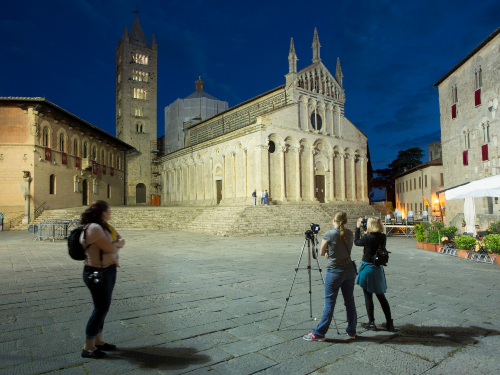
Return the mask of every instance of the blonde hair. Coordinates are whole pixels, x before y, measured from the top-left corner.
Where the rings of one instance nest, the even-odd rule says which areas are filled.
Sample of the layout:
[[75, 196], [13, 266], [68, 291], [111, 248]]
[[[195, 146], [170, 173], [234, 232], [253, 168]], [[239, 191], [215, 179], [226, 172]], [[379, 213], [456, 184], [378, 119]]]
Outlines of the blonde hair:
[[345, 225], [347, 222], [347, 214], [348, 213], [339, 211], [334, 214], [333, 218], [338, 225], [338, 229], [340, 233], [341, 240], [345, 242], [346, 240], [345, 229]]
[[382, 222], [380, 218], [373, 217], [369, 217], [367, 223], [367, 232], [372, 233], [379, 232], [383, 232], [384, 230]]

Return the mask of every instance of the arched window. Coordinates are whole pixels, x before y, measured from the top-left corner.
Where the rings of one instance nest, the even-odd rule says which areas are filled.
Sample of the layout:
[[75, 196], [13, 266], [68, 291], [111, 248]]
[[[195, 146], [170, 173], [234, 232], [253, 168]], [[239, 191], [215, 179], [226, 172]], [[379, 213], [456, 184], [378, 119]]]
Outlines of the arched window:
[[84, 158], [87, 158], [88, 156], [88, 143], [86, 142], [84, 142], [83, 147], [83, 153], [82, 157]]
[[64, 133], [61, 133], [59, 139], [60, 137], [59, 144], [59, 151], [64, 152], [65, 148], [64, 149], [65, 145], [65, 137]]
[[73, 144], [73, 152], [74, 156], [78, 156], [78, 141], [75, 137]]
[[138, 134], [139, 130], [139, 126], [140, 125], [136, 124], [136, 131]]
[[107, 198], [110, 198], [111, 196], [111, 185], [108, 184], [107, 187]]
[[50, 176], [50, 181], [49, 194], [54, 195], [56, 190], [55, 188], [56, 186], [55, 175], [53, 174], [51, 175]]
[[97, 161], [97, 149], [95, 145], [92, 150], [92, 160]]
[[116, 158], [116, 168], [119, 169], [120, 169], [120, 158], [118, 155]]
[[49, 132], [47, 127], [44, 127], [42, 135], [42, 142], [44, 147], [49, 147]]
[[141, 124], [139, 129], [141, 130], [138, 132], [143, 133], [143, 125]]
[[319, 131], [322, 127], [322, 120], [321, 116], [317, 113], [316, 112], [311, 114], [311, 124], [314, 129]]
[[104, 150], [101, 150], [101, 163], [104, 164], [105, 164], [105, 157]]
[[111, 167], [113, 167], [113, 156], [110, 152], [108, 155], [108, 160], [109, 158], [108, 163], [110, 164], [107, 164]]

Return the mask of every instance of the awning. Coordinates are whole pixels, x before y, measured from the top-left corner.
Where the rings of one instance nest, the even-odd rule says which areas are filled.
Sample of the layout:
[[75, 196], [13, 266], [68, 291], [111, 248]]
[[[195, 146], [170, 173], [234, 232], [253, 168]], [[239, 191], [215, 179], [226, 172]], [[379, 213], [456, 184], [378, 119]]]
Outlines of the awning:
[[464, 185], [445, 191], [445, 199], [447, 200], [468, 198], [487, 197], [500, 197], [500, 175], [498, 175], [471, 182], [471, 183]]

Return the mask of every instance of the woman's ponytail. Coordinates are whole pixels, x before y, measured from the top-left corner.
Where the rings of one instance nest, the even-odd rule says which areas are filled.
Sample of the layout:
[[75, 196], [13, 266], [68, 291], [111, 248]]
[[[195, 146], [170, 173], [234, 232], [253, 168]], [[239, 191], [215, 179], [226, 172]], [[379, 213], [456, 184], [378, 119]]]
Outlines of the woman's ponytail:
[[338, 228], [340, 235], [341, 240], [345, 242], [346, 242], [346, 234], [345, 225], [347, 222], [347, 213], [345, 212], [339, 212], [341, 211], [334, 213], [334, 218], [335, 222], [339, 225]]

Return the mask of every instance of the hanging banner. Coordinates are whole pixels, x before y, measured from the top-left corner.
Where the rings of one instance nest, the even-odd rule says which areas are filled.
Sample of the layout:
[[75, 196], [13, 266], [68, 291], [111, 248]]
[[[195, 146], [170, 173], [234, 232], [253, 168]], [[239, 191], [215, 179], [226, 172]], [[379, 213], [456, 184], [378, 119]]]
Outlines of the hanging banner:
[[47, 161], [51, 161], [51, 149], [49, 147], [45, 147], [45, 160]]
[[423, 200], [424, 200], [424, 204], [427, 206], [431, 206], [430, 205], [424, 196], [422, 196]]
[[67, 154], [63, 152], [62, 153], [62, 165], [67, 165]]
[[75, 157], [75, 166], [76, 168], [80, 168], [81, 166], [81, 161], [80, 157]]
[[110, 176], [114, 176], [114, 168], [112, 167], [110, 167]]
[[106, 175], [106, 165], [103, 165], [102, 167], [102, 171], [103, 175]]
[[95, 175], [99, 174], [98, 173], [98, 165], [96, 161], [92, 161], [92, 173]]

